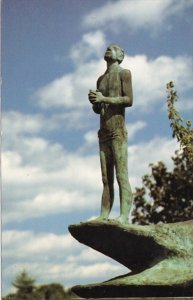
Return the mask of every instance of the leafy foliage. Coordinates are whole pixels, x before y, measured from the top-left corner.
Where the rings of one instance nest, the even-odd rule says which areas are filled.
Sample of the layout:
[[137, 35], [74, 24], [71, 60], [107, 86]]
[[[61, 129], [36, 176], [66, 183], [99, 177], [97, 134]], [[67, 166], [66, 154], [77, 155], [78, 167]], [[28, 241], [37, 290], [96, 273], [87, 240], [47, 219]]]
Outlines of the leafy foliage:
[[36, 293], [43, 298], [39, 298], [41, 299], [58, 300], [67, 300], [68, 298], [66, 293], [63, 288], [63, 286], [59, 284], [50, 284], [48, 285], [44, 285], [39, 287], [36, 292]]
[[64, 289], [62, 285], [54, 283], [52, 284], [44, 285], [37, 287], [34, 286], [35, 280], [28, 275], [26, 271], [22, 271], [21, 273], [16, 276], [16, 278], [12, 284], [17, 288], [17, 292], [15, 294], [11, 294], [4, 297], [3, 296], [3, 300], [68, 300], [70, 299], [70, 295]]
[[183, 125], [183, 119], [180, 115], [178, 111], [176, 109], [174, 105], [178, 98], [177, 93], [174, 89], [174, 85], [172, 81], [167, 84], [167, 92], [168, 96], [167, 97], [168, 113], [168, 117], [170, 120], [170, 126], [172, 129], [173, 133], [173, 137], [176, 137], [178, 141], [179, 141], [184, 153], [184, 155], [187, 159], [189, 161], [193, 164], [193, 128], [191, 128], [191, 122], [190, 120], [186, 120], [186, 125]]
[[193, 130], [191, 127], [191, 123], [188, 119], [185, 126], [183, 124], [183, 120], [174, 105], [177, 100], [177, 94], [174, 88], [173, 82], [167, 83], [167, 91], [168, 95], [167, 99], [168, 109], [168, 116], [173, 133], [173, 137], [176, 137], [179, 142], [180, 142], [181, 150], [177, 151], [172, 159], [174, 164], [174, 167], [172, 171], [168, 171], [164, 163], [161, 161], [155, 164], [150, 164], [151, 170], [151, 174], [144, 175], [142, 179], [143, 181], [143, 187], [139, 188], [136, 188], [134, 199], [135, 207], [132, 218], [133, 223], [144, 224], [142, 225], [153, 223], [164, 223], [184, 221], [186, 220], [193, 219]]
[[20, 274], [17, 275], [15, 281], [11, 284], [13, 284], [13, 286], [17, 288], [19, 293], [29, 293], [33, 291], [34, 287], [35, 279], [31, 278], [24, 269]]
[[45, 285], [38, 287], [32, 291], [27, 293], [17, 293], [8, 295], [4, 297], [3, 296], [3, 300], [70, 300], [70, 294], [67, 292], [65, 292], [62, 286], [63, 285], [57, 284], [47, 284], [49, 285]]

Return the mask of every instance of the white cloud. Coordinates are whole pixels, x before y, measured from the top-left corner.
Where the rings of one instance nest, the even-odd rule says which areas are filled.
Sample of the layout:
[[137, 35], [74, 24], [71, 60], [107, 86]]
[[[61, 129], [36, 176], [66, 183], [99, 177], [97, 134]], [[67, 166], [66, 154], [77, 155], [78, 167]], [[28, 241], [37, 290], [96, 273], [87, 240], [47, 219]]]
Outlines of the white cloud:
[[106, 262], [93, 262], [81, 263], [70, 263], [66, 261], [65, 256], [65, 252], [63, 252], [63, 259], [60, 258], [60, 261], [55, 261], [55, 259], [51, 256], [45, 252], [45, 256], [48, 260], [41, 260], [37, 254], [36, 257], [36, 261], [30, 261], [30, 257], [26, 257], [22, 262], [18, 260], [15, 256], [13, 258], [16, 263], [5, 267], [3, 274], [3, 293], [6, 294], [10, 292], [10, 285], [5, 285], [4, 287], [4, 282], [13, 281], [16, 275], [22, 271], [23, 269], [27, 270], [30, 275], [37, 280], [37, 285], [46, 284], [57, 282], [62, 284], [66, 287], [68, 287], [79, 284], [86, 284], [105, 281], [116, 276], [125, 274], [130, 272], [124, 267], [115, 262], [110, 261], [110, 259], [106, 258]]
[[[192, 58], [185, 56], [170, 57], [168, 56], [161, 56], [154, 59], [149, 59], [146, 55], [126, 56], [121, 67], [123, 67], [131, 70], [133, 81], [134, 104], [132, 109], [151, 111], [157, 103], [163, 101], [163, 105], [165, 105], [166, 93], [166, 83], [172, 80], [175, 84], [180, 93], [185, 93], [192, 90], [192, 85], [191, 78], [193, 77], [192, 70]], [[88, 90], [95, 88], [96, 81], [99, 76], [105, 72], [105, 64], [103, 59], [80, 64], [73, 73], [67, 74], [44, 87], [39, 89], [35, 95], [36, 98], [40, 106], [45, 109], [51, 107], [56, 108], [71, 109], [70, 114], [73, 110], [72, 118], [75, 112], [82, 112], [81, 116], [84, 118], [85, 114], [83, 111], [88, 110], [90, 115], [93, 113], [87, 98]], [[70, 90], [70, 93], [64, 92]]]
[[[98, 146], [93, 153], [81, 154], [80, 148], [75, 152], [70, 152], [66, 150], [58, 143], [52, 143], [42, 138], [36, 137], [29, 137], [13, 131], [13, 137], [9, 136], [9, 140], [8, 144], [10, 150], [12, 138], [14, 139], [14, 150], [4, 151], [2, 155], [3, 196], [4, 204], [3, 218], [4, 222], [8, 222], [43, 216], [60, 213], [66, 213], [73, 212], [75, 208], [78, 211], [93, 211], [92, 215], [97, 212], [100, 205], [99, 200], [101, 193], [102, 187], [99, 156], [98, 155]], [[147, 172], [149, 162], [154, 162], [161, 160], [168, 162], [176, 146], [176, 141], [157, 137], [150, 141], [129, 146], [129, 160], [130, 180], [133, 188], [141, 183], [141, 176]], [[129, 124], [128, 129], [131, 136], [146, 126], [145, 122], [139, 121], [134, 124]], [[93, 143], [93, 138], [94, 132], [85, 135], [87, 138], [86, 143]], [[82, 148], [86, 149], [83, 144]]]
[[130, 69], [132, 73], [133, 82], [134, 102], [132, 109], [145, 110], [150, 112], [154, 107], [158, 103], [162, 101], [163, 105], [166, 105], [166, 84], [170, 81], [174, 81], [176, 89], [183, 93], [190, 91], [192, 91], [192, 82], [191, 78], [193, 78], [192, 67], [192, 59], [188, 57], [184, 56], [178, 56], [174, 58], [167, 56], [161, 56], [155, 59], [149, 59], [144, 55], [137, 55], [133, 57], [127, 55], [124, 61], [123, 66]]
[[122, 25], [127, 26], [130, 30], [147, 29], [153, 31], [158, 27], [168, 20], [171, 16], [179, 14], [193, 5], [193, 0], [188, 1], [184, 0], [179, 1], [177, 0], [145, 0], [129, 0], [131, 1], [123, 0], [117, 1], [111, 1], [106, 3], [100, 7], [95, 9], [85, 16], [83, 20], [84, 25], [89, 28], [99, 28], [101, 27], [106, 28], [113, 30], [119, 30]]
[[[101, 185], [99, 165], [99, 158], [95, 155], [86, 157], [63, 152], [56, 148], [55, 154], [49, 155], [55, 149], [50, 146], [50, 150], [45, 153], [42, 151], [41, 147], [33, 149], [33, 143], [29, 143], [29, 148], [25, 146], [22, 151], [30, 151], [34, 153], [30, 155], [31, 159], [25, 161], [25, 165], [22, 161], [22, 156], [15, 152], [3, 152], [2, 163], [4, 211], [3, 217], [4, 222], [8, 222], [52, 214], [72, 212], [74, 209], [81, 210], [96, 209], [98, 201], [96, 194], [100, 191]], [[51, 158], [53, 159], [51, 167], [47, 166]], [[5, 201], [8, 197], [9, 201]]]
[[55, 106], [60, 106], [64, 104], [64, 102], [67, 108], [72, 106], [73, 104], [73, 78], [71, 74], [65, 76], [61, 78], [56, 79], [49, 84], [50, 85], [45, 86], [39, 90], [36, 94], [37, 97], [41, 99], [43, 98], [45, 100], [41, 102], [42, 107], [47, 107], [55, 98]]
[[[42, 233], [35, 234], [29, 231], [21, 231], [12, 230], [3, 232], [2, 240], [4, 249], [3, 256], [7, 258], [10, 258], [16, 255], [17, 259], [22, 258], [28, 257], [28, 259], [33, 260], [33, 255], [38, 255], [39, 259], [43, 259], [45, 257], [45, 253], [49, 254], [49, 256], [63, 256], [63, 252], [67, 253], [71, 253], [72, 249], [76, 250], [78, 244], [69, 234], [63, 235], [58, 235], [50, 233], [46, 233], [42, 234]], [[15, 247], [11, 247], [12, 244]]]
[[[10, 111], [2, 113], [2, 136], [3, 144], [7, 147], [13, 147], [15, 143], [17, 143], [18, 139], [18, 135], [26, 135], [31, 136], [38, 135], [42, 135], [45, 133], [50, 133], [54, 131], [59, 129], [64, 128], [67, 132], [73, 128], [79, 130], [79, 129], [88, 127], [90, 120], [90, 116], [91, 115], [87, 114], [87, 118], [85, 118], [85, 110], [78, 110], [71, 109], [73, 110], [67, 111], [53, 112], [51, 115], [46, 117], [45, 114], [39, 113], [38, 114], [32, 113], [24, 114], [18, 111]], [[11, 136], [11, 140], [7, 138]], [[8, 145], [9, 141], [11, 143]]]
[[101, 263], [96, 263], [89, 265], [86, 266], [84, 265], [79, 266], [77, 269], [73, 269], [70, 276], [74, 277], [75, 278], [89, 278], [92, 280], [96, 278], [97, 277], [99, 282], [99, 279], [101, 282], [103, 277], [104, 279], [104, 273], [107, 280], [108, 278], [109, 280], [109, 276], [112, 276], [112, 274], [120, 275], [119, 271], [123, 269], [123, 268], [115, 264], [113, 264], [108, 262], [105, 262]]
[[[87, 209], [95, 208], [98, 202], [96, 192], [100, 190], [101, 185], [99, 163], [99, 158], [95, 155], [85, 156], [65, 150], [61, 144], [51, 142], [38, 136], [39, 131], [43, 126], [33, 126], [32, 130], [30, 126], [25, 126], [26, 122], [25, 115], [10, 113], [5, 116], [7, 126], [5, 129], [5, 135], [4, 150], [2, 154], [2, 172], [3, 194], [3, 218], [4, 222], [21, 221], [27, 218], [39, 217], [47, 214], [66, 213], [75, 209], [85, 209], [85, 203], [87, 202]], [[15, 126], [11, 128], [11, 121], [15, 118]], [[30, 135], [26, 135], [29, 130]], [[79, 204], [77, 205], [77, 198]], [[23, 126], [19, 125], [23, 123]]]
[[[25, 115], [17, 111], [10, 111], [3, 114], [3, 134], [9, 135], [12, 134], [13, 129], [15, 133], [16, 134], [20, 133], [25, 134], [23, 133], [33, 134], [37, 133], [45, 127], [48, 129], [50, 127], [54, 125], [51, 122], [49, 127], [49, 124], [41, 114], [31, 115], [33, 114], [25, 114]], [[45, 125], [46, 122], [46, 126]], [[13, 128], [14, 125], [14, 129]]]
[[[64, 187], [64, 191], [59, 190], [54, 192], [49, 192], [39, 191], [37, 188], [35, 189], [36, 195], [33, 195], [32, 192], [27, 189], [31, 193], [28, 198], [24, 198], [26, 194], [22, 193], [20, 199], [16, 196], [9, 200], [9, 204], [6, 205], [4, 209], [3, 219], [3, 223], [15, 222], [19, 221], [20, 222], [27, 219], [41, 217], [48, 215], [55, 215], [63, 213], [65, 217], [66, 213], [72, 213], [75, 211], [80, 213], [80, 219], [81, 217], [81, 213], [85, 212], [89, 210], [98, 210], [99, 204], [99, 200], [97, 196], [93, 192], [88, 193], [81, 191], [79, 192], [77, 188], [75, 192], [71, 192], [65, 191], [67, 187]], [[43, 191], [45, 189], [42, 187]], [[3, 198], [7, 198], [6, 196]]]
[[86, 132], [85, 136], [84, 134], [84, 139], [87, 145], [91, 145], [95, 144], [98, 140], [96, 131], [92, 131], [94, 130]]
[[[100, 197], [102, 189], [99, 158], [97, 154], [81, 155], [78, 150], [70, 153], [58, 143], [52, 143], [38, 136], [42, 126], [30, 125], [24, 131], [22, 126], [18, 125], [11, 132], [10, 127], [5, 150], [2, 157], [3, 167], [3, 199], [4, 204], [3, 217], [6, 222], [21, 221], [26, 219], [60, 213], [69, 213], [75, 211], [90, 211], [91, 215], [97, 214], [100, 206]], [[117, 263], [92, 251], [86, 250], [68, 235], [60, 235], [48, 233], [36, 233], [25, 231], [8, 230], [3, 235], [3, 257], [5, 258], [3, 274], [3, 281], [11, 282], [17, 273], [24, 268], [30, 272], [37, 280], [39, 284], [57, 281], [69, 285], [89, 283], [108, 279], [121, 274], [126, 273], [126, 269]], [[129, 166], [130, 180], [134, 190], [135, 185], [140, 185], [142, 175], [148, 172], [148, 163], [162, 160], [171, 166], [170, 158], [176, 146], [175, 141], [157, 137], [150, 141], [129, 146]], [[128, 129], [132, 136], [145, 127], [145, 122], [139, 121], [133, 125], [128, 123]], [[93, 133], [85, 135], [86, 142], [93, 144]], [[17, 114], [19, 121], [15, 116], [15, 122], [22, 123], [25, 119], [23, 114]], [[13, 120], [14, 114], [6, 115], [9, 121]], [[10, 291], [10, 287], [6, 283], [5, 291]], [[26, 135], [27, 131], [32, 132], [31, 136]], [[115, 202], [116, 209], [119, 201]], [[115, 215], [113, 211], [111, 218]]]
[[80, 111], [81, 108], [89, 107], [88, 96], [88, 90], [96, 87], [96, 80], [101, 74], [104, 70], [104, 64], [103, 59], [98, 59], [103, 57], [104, 52], [106, 43], [105, 37], [102, 31], [96, 31], [92, 32], [89, 32], [83, 35], [80, 41], [71, 48], [69, 56], [75, 64], [75, 68], [74, 72], [66, 74], [61, 77], [56, 79], [45, 86], [36, 91], [33, 97], [38, 103], [42, 108], [47, 109], [53, 107], [58, 108], [69, 109], [73, 109], [69, 113]]
[[[88, 149], [95, 147], [95, 149], [98, 149], [98, 138], [97, 131], [95, 130], [91, 130], [87, 132], [86, 132], [84, 136], [84, 140], [85, 142], [83, 146], [79, 148], [79, 152], [81, 153], [82, 152], [87, 153], [85, 152], [90, 150]], [[126, 126], [128, 132], [128, 136], [129, 142], [134, 138], [138, 131], [139, 131], [145, 128], [147, 124], [143, 121], [137, 121], [133, 123], [127, 123]]]
[[[109, 258], [91, 249], [87, 249], [68, 234], [64, 235], [59, 235], [47, 233], [36, 233], [29, 231], [24, 231], [8, 230], [3, 233], [3, 256], [7, 261], [4, 265], [3, 274], [3, 282], [11, 282], [19, 272], [25, 269], [36, 279], [38, 284], [53, 282], [57, 281], [58, 282], [70, 286], [76, 284], [86, 283], [104, 280], [125, 273], [129, 270], [116, 262], [114, 262]], [[3, 284], [4, 294], [10, 290], [10, 286]]]
[[181, 96], [179, 100], [176, 104], [176, 106], [179, 110], [180, 111], [192, 111], [193, 109], [193, 101], [192, 97], [191, 99], [189, 98], [181, 99]]
[[128, 149], [128, 162], [130, 179], [131, 185], [133, 188], [141, 185], [141, 179], [143, 175], [149, 173], [149, 163], [155, 163], [159, 161], [163, 161], [169, 169], [172, 169], [173, 163], [170, 156], [173, 156], [176, 149], [179, 149], [179, 145], [177, 143], [175, 139], [169, 140], [166, 138], [155, 137], [155, 138], [149, 141], [137, 144], [138, 145], [131, 145]]
[[52, 107], [67, 109], [71, 108], [80, 110], [83, 107], [89, 107], [88, 97], [88, 93], [89, 89], [95, 88], [96, 84], [96, 81], [99, 76], [104, 70], [103, 61], [101, 60], [100, 62], [96, 61], [92, 61], [87, 63], [82, 64], [72, 73], [65, 75], [62, 77], [57, 79], [45, 86], [39, 89], [34, 95], [35, 98], [38, 102], [40, 106], [45, 109]]
[[93, 58], [100, 58], [103, 53], [104, 49], [106, 45], [106, 42], [104, 34], [102, 31], [97, 31], [95, 32], [89, 32], [83, 35], [81, 41], [76, 44], [72, 47], [70, 52], [70, 56], [77, 65]]
[[139, 131], [143, 129], [147, 126], [146, 122], [142, 121], [138, 121], [134, 123], [127, 123], [126, 125], [128, 133], [128, 137], [129, 143], [132, 139], [133, 141], [133, 139], [137, 133]]
[[106, 256], [101, 254], [100, 252], [96, 251], [91, 248], [87, 248], [85, 249], [84, 249], [76, 255], [70, 255], [67, 257], [67, 261], [70, 263], [81, 262], [81, 263], [86, 262], [102, 262], [106, 261]]

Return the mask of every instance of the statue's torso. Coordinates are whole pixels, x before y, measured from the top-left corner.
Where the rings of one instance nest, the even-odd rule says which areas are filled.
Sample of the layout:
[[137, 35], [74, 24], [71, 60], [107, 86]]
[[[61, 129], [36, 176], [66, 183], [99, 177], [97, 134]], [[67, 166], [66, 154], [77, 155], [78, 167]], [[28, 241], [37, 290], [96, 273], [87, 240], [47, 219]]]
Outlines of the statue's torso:
[[[125, 107], [122, 105], [118, 105], [102, 104], [102, 109], [100, 119], [100, 128], [104, 131], [106, 131], [113, 132], [117, 130], [124, 129], [125, 123]], [[98, 85], [98, 89], [104, 96], [109, 97], [116, 97], [123, 96], [122, 93], [122, 87], [120, 75], [121, 68], [117, 68], [117, 70], [110, 73], [106, 73], [102, 76], [99, 79]]]

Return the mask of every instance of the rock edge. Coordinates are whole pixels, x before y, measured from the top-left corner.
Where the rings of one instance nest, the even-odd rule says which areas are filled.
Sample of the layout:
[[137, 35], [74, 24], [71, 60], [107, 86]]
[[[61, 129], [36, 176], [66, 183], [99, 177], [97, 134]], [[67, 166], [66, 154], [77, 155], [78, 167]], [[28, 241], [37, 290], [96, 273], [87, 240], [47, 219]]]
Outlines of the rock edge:
[[76, 286], [72, 288], [73, 292], [83, 297], [107, 297], [146, 296], [193, 296], [193, 220], [189, 221], [169, 224], [149, 225], [144, 226], [129, 224], [121, 224], [114, 221], [99, 222], [95, 221], [86, 222], [75, 225], [70, 225], [69, 230], [73, 237], [82, 243], [114, 259], [132, 270], [132, 273], [118, 277], [102, 283], [82, 286]]

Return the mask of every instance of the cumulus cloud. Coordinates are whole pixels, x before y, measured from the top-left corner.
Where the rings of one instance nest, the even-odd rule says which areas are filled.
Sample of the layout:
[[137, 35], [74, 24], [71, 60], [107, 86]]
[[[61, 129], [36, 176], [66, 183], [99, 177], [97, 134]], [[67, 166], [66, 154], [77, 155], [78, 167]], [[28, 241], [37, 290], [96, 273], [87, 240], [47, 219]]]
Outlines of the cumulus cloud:
[[[105, 72], [106, 68], [105, 62], [103, 56], [105, 50], [106, 38], [102, 31], [95, 31], [84, 34], [79, 42], [70, 49], [70, 57], [76, 64], [73, 72], [65, 74], [37, 90], [33, 97], [41, 109], [60, 109], [60, 113], [53, 115], [51, 120], [53, 124], [57, 124], [57, 119], [66, 122], [67, 126], [75, 124], [79, 126], [85, 122], [85, 112], [89, 118], [92, 112], [90, 108], [87, 96], [89, 89], [95, 89], [96, 85], [96, 81], [99, 76]], [[172, 57], [163, 55], [153, 59], [151, 59], [145, 55], [141, 55], [129, 56], [129, 50], [125, 49], [126, 55], [122, 65], [125, 69], [130, 69], [132, 73], [134, 97], [134, 109], [150, 111], [156, 104], [166, 98], [165, 87], [168, 81], [174, 81], [179, 92], [184, 94], [192, 90], [192, 58], [185, 56], [180, 56]], [[155, 9], [169, 5], [169, 2], [176, 2], [173, 8], [173, 12], [185, 6], [183, 0], [179, 6], [177, 1], [171, 0], [159, 1], [152, 1], [152, 5]], [[121, 0], [120, 3], [126, 3], [122, 6], [136, 5], [140, 7], [136, 11], [143, 11], [142, 6], [146, 6], [146, 2], [140, 0], [134, 1], [125, 1]], [[108, 5], [116, 6], [119, 2], [110, 3]], [[107, 16], [113, 15], [108, 12]]]
[[174, 154], [175, 150], [179, 148], [178, 144], [177, 144], [176, 140], [170, 140], [166, 138], [155, 137], [155, 138], [149, 141], [137, 144], [138, 145], [131, 145], [128, 149], [128, 164], [129, 168], [130, 180], [132, 187], [141, 186], [141, 177], [149, 172], [148, 167], [150, 163], [155, 163], [159, 161], [163, 161], [169, 169], [172, 169], [173, 165], [171, 158]]
[[96, 80], [99, 76], [104, 70], [104, 64], [102, 60], [100, 62], [96, 61], [92, 61], [87, 63], [82, 64], [72, 73], [65, 75], [62, 77], [57, 79], [45, 86], [39, 89], [34, 95], [34, 97], [37, 101], [41, 108], [47, 109], [52, 107], [59, 108], [67, 108], [67, 109], [71, 108], [76, 109], [76, 108], [80, 109], [83, 107], [88, 107], [88, 90], [96, 87]]
[[[53, 123], [46, 122], [46, 121], [43, 115], [39, 114], [34, 115], [30, 114], [25, 114], [25, 115], [17, 111], [8, 111], [10, 112], [5, 112], [3, 115], [3, 136], [4, 134], [9, 136], [12, 132], [14, 130], [15, 135], [16, 134], [20, 133], [24, 134], [25, 133], [30, 134], [34, 134], [39, 133], [42, 129], [46, 127], [48, 131], [49, 125], [52, 127]], [[14, 129], [13, 129], [13, 125], [14, 125]]]
[[[10, 111], [2, 113], [2, 135], [3, 145], [7, 147], [13, 147], [18, 141], [18, 135], [34, 136], [35, 135], [42, 136], [46, 133], [52, 133], [58, 129], [65, 128], [66, 133], [70, 130], [75, 129], [79, 130], [88, 127], [90, 123], [90, 115], [92, 114], [87, 114], [87, 118], [85, 118], [85, 110], [77, 110], [65, 111], [55, 112], [48, 116], [42, 113], [28, 113], [24, 114], [18, 111]], [[10, 136], [12, 138], [6, 138]]]
[[[27, 115], [27, 119], [22, 113], [11, 112], [5, 114], [7, 133], [2, 159], [3, 191], [3, 217], [4, 223], [17, 222], [21, 222], [26, 219], [60, 213], [69, 213], [73, 211], [90, 211], [91, 215], [97, 214], [100, 205], [99, 198], [102, 188], [98, 153], [91, 154], [88, 152], [80, 153], [79, 149], [74, 152], [69, 152], [59, 143], [53, 143], [39, 136], [48, 119], [38, 116]], [[36, 278], [39, 284], [57, 281], [69, 285], [100, 281], [128, 272], [125, 268], [90, 250], [86, 250], [68, 235], [59, 235], [48, 233], [35, 233], [28, 231], [7, 230], [3, 234], [3, 283], [4, 294], [10, 292], [9, 284], [14, 278], [16, 274], [25, 268]], [[132, 187], [139, 186], [141, 182], [141, 176], [148, 172], [148, 163], [162, 160], [171, 167], [170, 157], [176, 147], [176, 141], [158, 137], [150, 141], [129, 145], [129, 173]], [[126, 124], [132, 139], [139, 130], [145, 130], [147, 124], [139, 120], [132, 124]], [[96, 142], [96, 132], [88, 131], [85, 135], [85, 142], [91, 146]], [[115, 202], [115, 210], [118, 206], [118, 201]], [[14, 122], [15, 126], [11, 128], [11, 122]], [[116, 215], [113, 210], [111, 217]], [[37, 259], [34, 261], [34, 254]]]
[[[123, 67], [131, 70], [133, 79], [134, 101], [133, 109], [150, 111], [156, 104], [162, 101], [165, 105], [166, 94], [165, 89], [166, 83], [170, 81], [174, 81], [178, 90], [183, 93], [185, 93], [192, 90], [192, 83], [190, 79], [192, 78], [192, 58], [185, 56], [170, 57], [168, 56], [161, 56], [154, 59], [149, 59], [146, 55], [126, 56], [121, 67]], [[95, 84], [98, 77], [103, 74], [106, 68], [103, 59], [99, 60], [94, 60], [77, 66], [74, 72], [57, 79], [46, 86], [39, 89], [34, 96], [37, 100], [40, 106], [45, 109], [53, 107], [54, 108], [73, 109], [73, 111], [81, 111], [89, 108], [89, 103], [87, 98], [88, 90], [91, 88], [95, 88]], [[64, 92], [70, 90], [70, 93]]]
[[[83, 152], [90, 151], [90, 149], [94, 147], [96, 153], [96, 149], [98, 149], [98, 136], [96, 130], [88, 130], [84, 135], [84, 144], [83, 146], [79, 148], [79, 152]], [[129, 142], [132, 141], [135, 136], [136, 136], [137, 132], [145, 128], [147, 124], [143, 121], [137, 121], [133, 123], [128, 123], [127, 122], [126, 127], [128, 131], [128, 138]]]
[[[44, 172], [40, 159], [38, 164], [33, 162], [35, 170], [39, 169], [38, 178], [36, 172], [33, 175], [28, 165], [32, 162], [27, 162], [22, 166], [22, 157], [16, 152], [9, 151], [7, 158], [7, 163], [3, 157], [3, 169], [6, 165], [6, 173], [3, 172], [4, 185], [8, 193], [8, 202], [5, 193], [3, 198], [7, 205], [7, 209], [4, 210], [4, 217], [7, 222], [15, 221], [38, 216], [43, 216], [55, 213], [64, 212], [64, 214], [73, 210], [88, 209], [93, 210], [93, 206], [98, 209], [99, 205], [98, 200], [98, 196], [101, 192], [101, 188], [96, 187], [96, 182], [101, 181], [100, 176], [100, 168], [98, 158], [95, 156], [81, 157], [77, 152], [72, 155], [71, 165], [63, 166], [55, 166], [54, 177], [52, 171]], [[35, 233], [28, 231], [7, 230], [3, 234], [3, 255], [4, 259], [3, 264], [4, 267], [3, 272], [3, 288], [5, 293], [10, 292], [10, 287], [8, 283], [12, 281], [16, 274], [25, 268], [37, 279], [39, 284], [57, 281], [68, 285], [89, 283], [110, 278], [128, 272], [125, 268], [107, 258], [105, 258], [89, 249], [86, 250], [69, 235], [60, 235], [49, 233]], [[132, 145], [128, 148], [129, 152], [129, 168], [130, 180], [132, 187], [140, 185], [141, 181], [141, 176], [148, 172], [148, 163], [163, 160], [171, 169], [171, 162], [170, 157], [174, 152], [176, 145], [176, 141], [158, 137], [148, 142], [144, 142], [137, 145]], [[143, 123], [138, 122], [136, 127], [139, 129], [143, 127]], [[77, 177], [77, 185], [74, 185], [74, 173]], [[31, 173], [31, 178], [26, 180], [27, 172]], [[40, 146], [35, 152], [35, 156], [37, 155], [41, 148]], [[74, 190], [69, 191], [70, 184]], [[50, 159], [49, 153], [44, 155]], [[68, 178], [67, 186], [64, 184]], [[23, 150], [27, 151], [27, 147]], [[34, 254], [36, 258], [34, 262]], [[92, 197], [92, 204], [90, 200]]]
[[143, 129], [147, 126], [146, 122], [142, 121], [137, 121], [133, 123], [127, 123], [126, 126], [128, 133], [128, 138], [129, 142], [132, 141], [133, 137], [134, 138], [138, 131], [142, 130]]
[[[101, 254], [91, 249], [88, 249], [79, 243], [68, 234], [64, 235], [59, 235], [47, 233], [35, 233], [31, 231], [26, 231], [8, 230], [3, 232], [3, 256], [7, 262], [2, 261], [4, 266], [3, 273], [3, 287], [4, 293], [8, 292], [9, 288], [5, 282], [12, 282], [16, 275], [24, 269], [28, 271], [30, 275], [37, 279], [38, 284], [53, 282], [64, 282], [65, 286], [69, 286], [75, 284], [94, 282], [100, 278], [101, 281], [120, 274], [126, 273], [129, 270]], [[14, 261], [14, 264], [9, 262]]]
[[[27, 160], [23, 164], [22, 156], [15, 152], [10, 151], [3, 153], [2, 162], [3, 188], [4, 210], [3, 218], [5, 222], [9, 222], [51, 214], [72, 212], [76, 208], [77, 210], [94, 209], [97, 205], [97, 190], [99, 194], [101, 185], [99, 165], [99, 160], [96, 155], [86, 157], [75, 154], [65, 153], [56, 150], [55, 155], [59, 154], [58, 159], [53, 160], [51, 168], [49, 170], [49, 164], [51, 156], [36, 148], [31, 156], [31, 160]], [[41, 164], [40, 156], [44, 157]], [[33, 147], [31, 142], [29, 148]], [[24, 147], [26, 152], [28, 147]], [[37, 160], [38, 154], [40, 161]], [[8, 197], [9, 201], [5, 201]]]
[[177, 0], [145, 0], [147, 1], [139, 0], [120, 0], [118, 1], [111, 1], [104, 4], [104, 5], [93, 10], [88, 14], [84, 17], [83, 22], [84, 26], [88, 28], [99, 28], [101, 27], [106, 28], [113, 30], [119, 30], [122, 25], [127, 26], [131, 30], [143, 29], [147, 29], [151, 31], [158, 27], [168, 20], [172, 15], [178, 15], [193, 5], [193, 0], [188, 1], [184, 0], [179, 1]]
[[[89, 107], [88, 102], [88, 90], [96, 87], [96, 80], [101, 74], [104, 70], [104, 64], [103, 59], [98, 59], [102, 57], [105, 48], [106, 40], [104, 35], [102, 31], [96, 31], [92, 32], [89, 32], [83, 35], [80, 41], [71, 48], [69, 56], [75, 64], [75, 70], [71, 73], [66, 74], [63, 76], [54, 80], [46, 85], [37, 90], [33, 96], [33, 100], [34, 98], [42, 109], [48, 109], [52, 107], [59, 108], [68, 109], [72, 109], [76, 111], [84, 107]], [[72, 110], [67, 113], [73, 112]]]
[[67, 261], [70, 263], [80, 262], [84, 263], [83, 262], [89, 263], [87, 262], [104, 262], [106, 260], [106, 256], [101, 254], [101, 253], [96, 251], [91, 248], [87, 248], [85, 249], [83, 248], [81, 252], [78, 253], [78, 255], [70, 255], [67, 257]]
[[133, 79], [134, 101], [133, 109], [151, 111], [157, 103], [161, 103], [162, 102], [165, 106], [166, 92], [166, 83], [172, 80], [175, 84], [176, 88], [182, 93], [184, 93], [192, 91], [192, 58], [184, 56], [178, 56], [174, 58], [167, 56], [161, 56], [155, 59], [148, 59], [148, 57], [144, 55], [137, 55], [133, 57], [127, 55], [122, 65], [126, 68], [130, 68], [132, 73]]
[[[92, 154], [88, 150], [81, 153], [80, 149], [86, 149], [86, 144], [91, 146], [94, 141], [95, 143], [96, 132], [89, 132], [85, 134], [85, 143], [77, 151], [73, 152], [67, 151], [60, 143], [52, 143], [45, 139], [35, 136], [22, 136], [23, 129], [18, 133], [18, 129], [9, 136], [8, 149], [3, 152], [2, 158], [3, 191], [4, 207], [3, 218], [4, 222], [8, 222], [55, 214], [63, 212], [65, 214], [74, 211], [74, 209], [81, 211], [98, 211], [99, 203], [98, 197], [101, 193], [102, 187], [100, 169], [100, 165], [97, 146]], [[129, 146], [129, 160], [130, 180], [133, 187], [140, 184], [142, 175], [148, 171], [148, 163], [163, 160], [168, 162], [176, 146], [175, 141], [157, 137], [150, 141]], [[128, 124], [128, 130], [131, 138], [140, 130], [145, 129], [146, 123], [138, 120], [135, 124]], [[14, 141], [14, 150], [10, 149], [11, 141]], [[159, 152], [154, 150], [159, 148]]]
[[[65, 258], [58, 263], [51, 255], [51, 257], [45, 252], [46, 261], [39, 260], [37, 255], [36, 261], [30, 261], [29, 256], [22, 262], [17, 260], [15, 256], [12, 258], [17, 262], [13, 265], [6, 266], [3, 273], [3, 295], [10, 292], [10, 287], [6, 284], [4, 282], [13, 281], [16, 275], [24, 269], [28, 271], [30, 275], [37, 279], [37, 283], [38, 285], [51, 283], [56, 282], [63, 284], [66, 287], [68, 287], [79, 284], [86, 284], [93, 283], [97, 281], [101, 282], [119, 275], [128, 274], [129, 270], [115, 262], [110, 261], [110, 259], [106, 258], [106, 262], [93, 262], [85, 264], [81, 263], [70, 263], [66, 261], [65, 256], [65, 252], [63, 252], [63, 258]], [[48, 260], [51, 259], [52, 261]]]
[[[78, 243], [68, 234], [64, 235], [58, 235], [50, 233], [41, 233], [35, 234], [30, 231], [23, 231], [9, 230], [4, 232], [3, 233], [3, 240], [4, 250], [3, 257], [10, 258], [16, 255], [17, 259], [21, 258], [25, 259], [24, 258], [28, 257], [28, 259], [33, 260], [33, 255], [38, 255], [39, 259], [42, 259], [45, 255], [45, 253], [49, 253], [49, 256], [63, 256], [63, 252], [67, 253], [71, 253], [72, 249], [76, 249], [78, 247]], [[11, 247], [12, 244], [15, 247]]]
[[79, 64], [88, 60], [95, 58], [99, 58], [103, 52], [106, 45], [106, 40], [103, 32], [101, 31], [98, 31], [94, 32], [89, 32], [83, 35], [81, 40], [71, 48], [70, 53], [70, 57], [73, 59], [74, 63]]
[[181, 111], [192, 111], [193, 109], [193, 103], [192, 98], [184, 98], [186, 99], [181, 99], [176, 103], [176, 107]]

